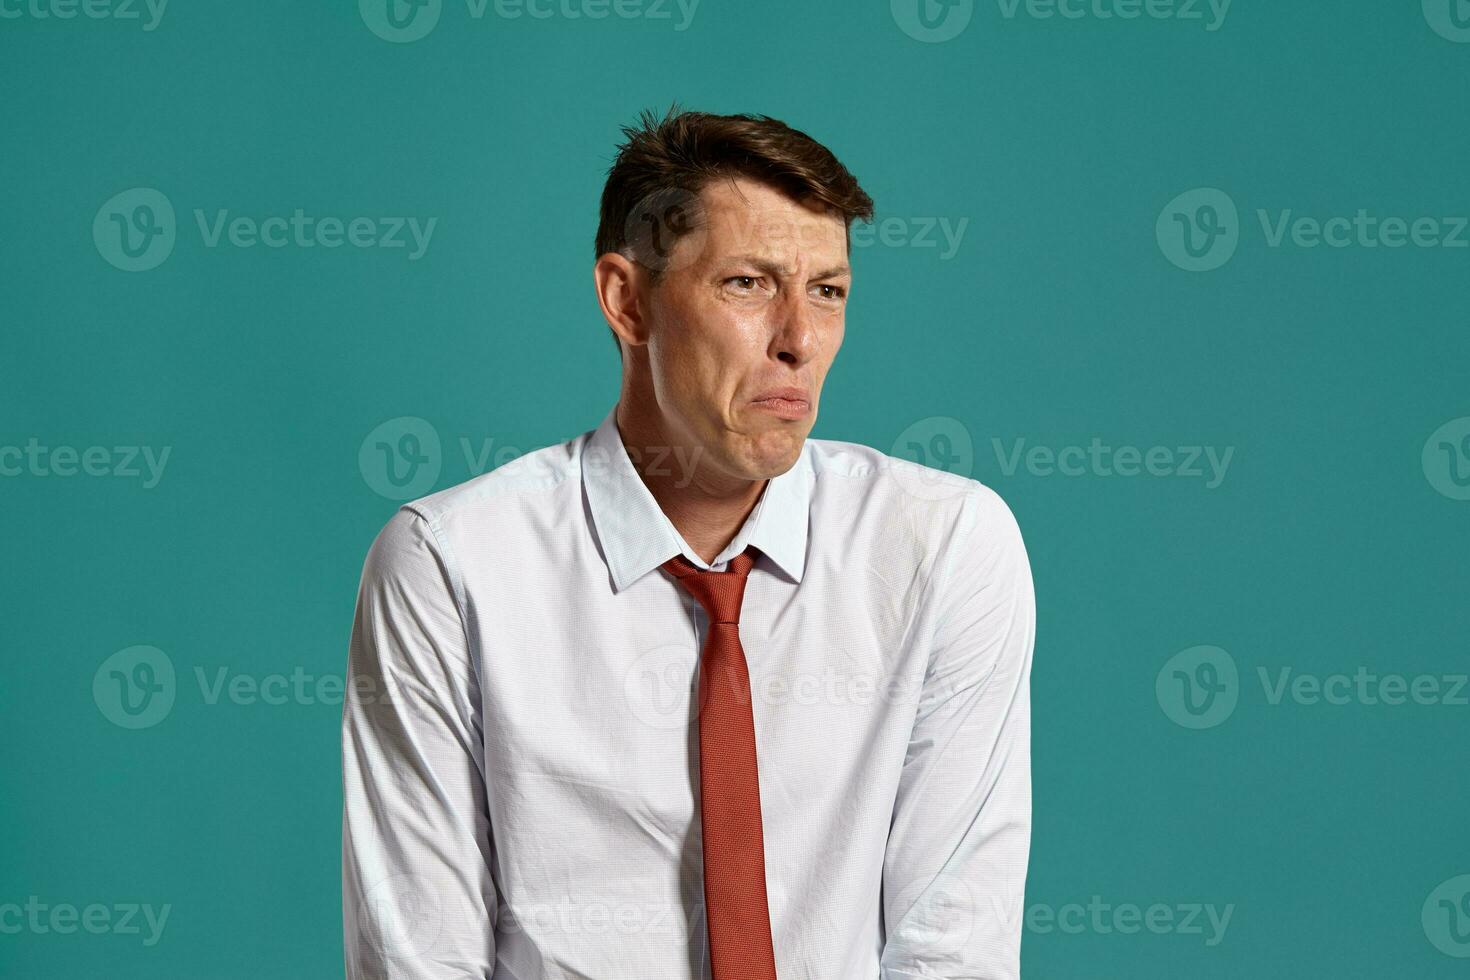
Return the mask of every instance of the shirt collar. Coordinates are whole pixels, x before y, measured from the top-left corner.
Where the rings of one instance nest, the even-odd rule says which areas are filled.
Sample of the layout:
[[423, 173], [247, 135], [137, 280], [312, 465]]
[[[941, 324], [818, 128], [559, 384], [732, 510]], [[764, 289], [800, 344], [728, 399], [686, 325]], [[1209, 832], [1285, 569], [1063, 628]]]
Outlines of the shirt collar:
[[[732, 542], [709, 564], [695, 554], [665, 515], [635, 469], [618, 433], [615, 404], [584, 445], [581, 456], [582, 480], [594, 528], [617, 593], [679, 553], [701, 569], [725, 562], [752, 545], [795, 581], [801, 582], [806, 552], [813, 471], [805, 442], [796, 463], [784, 473], [769, 479], [756, 506]], [[677, 468], [681, 461], [671, 458], [662, 465]]]

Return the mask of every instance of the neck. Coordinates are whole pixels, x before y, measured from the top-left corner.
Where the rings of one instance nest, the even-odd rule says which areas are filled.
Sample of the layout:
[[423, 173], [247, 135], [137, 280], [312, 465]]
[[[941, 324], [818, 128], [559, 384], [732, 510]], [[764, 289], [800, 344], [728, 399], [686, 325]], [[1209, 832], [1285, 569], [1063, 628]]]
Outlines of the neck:
[[685, 446], [670, 435], [659, 413], [641, 411], [625, 397], [618, 402], [615, 418], [620, 437], [635, 469], [659, 506], [683, 538], [706, 563], [710, 563], [731, 542], [757, 504], [769, 479], [749, 480], [717, 470], [702, 446]]

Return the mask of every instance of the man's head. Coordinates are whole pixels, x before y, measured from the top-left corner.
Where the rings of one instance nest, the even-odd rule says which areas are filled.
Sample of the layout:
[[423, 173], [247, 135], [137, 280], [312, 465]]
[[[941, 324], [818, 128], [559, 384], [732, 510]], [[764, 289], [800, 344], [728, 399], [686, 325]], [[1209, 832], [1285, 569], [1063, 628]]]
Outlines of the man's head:
[[[645, 437], [700, 452], [699, 467], [711, 487], [777, 476], [794, 463], [816, 417], [821, 386], [843, 339], [845, 305], [851, 286], [847, 232], [852, 220], [872, 220], [873, 202], [830, 151], [804, 134], [765, 116], [671, 112], [662, 119], [645, 112], [612, 165], [602, 196], [594, 275], [600, 304], [623, 358], [622, 406]], [[759, 400], [785, 388], [805, 392], [805, 406]]]

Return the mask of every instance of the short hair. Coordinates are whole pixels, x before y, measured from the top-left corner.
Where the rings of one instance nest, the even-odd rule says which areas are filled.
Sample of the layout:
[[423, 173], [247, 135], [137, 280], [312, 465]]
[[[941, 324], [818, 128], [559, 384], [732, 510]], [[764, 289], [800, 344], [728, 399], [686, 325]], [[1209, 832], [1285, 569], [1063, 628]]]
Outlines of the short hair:
[[[649, 270], [651, 282], [658, 283], [663, 269], [655, 250], [662, 254], [694, 225], [668, 219], [669, 212], [694, 201], [707, 184], [719, 179], [745, 177], [768, 185], [801, 204], [828, 208], [841, 216], [846, 230], [854, 220], [872, 221], [874, 203], [855, 178], [822, 143], [778, 120], [764, 115], [722, 115], [680, 110], [676, 102], [661, 119], [651, 109], [641, 112], [637, 126], [621, 127], [627, 141], [620, 145], [603, 187], [595, 246], [597, 256], [616, 251]], [[669, 241], [659, 242], [658, 229], [666, 230]]]

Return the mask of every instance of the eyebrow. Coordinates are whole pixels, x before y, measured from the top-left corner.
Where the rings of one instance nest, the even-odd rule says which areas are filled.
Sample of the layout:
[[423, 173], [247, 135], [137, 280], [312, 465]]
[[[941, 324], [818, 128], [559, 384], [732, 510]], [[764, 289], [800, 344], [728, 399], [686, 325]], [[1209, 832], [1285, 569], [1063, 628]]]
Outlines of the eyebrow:
[[[720, 265], [724, 266], [742, 264], [753, 266], [767, 273], [780, 276], [786, 274], [785, 267], [778, 263], [762, 257], [753, 255], [731, 256]], [[815, 273], [809, 278], [813, 280], [851, 276], [851, 268], [849, 264], [845, 263]]]

